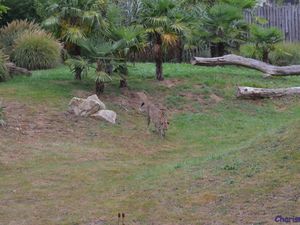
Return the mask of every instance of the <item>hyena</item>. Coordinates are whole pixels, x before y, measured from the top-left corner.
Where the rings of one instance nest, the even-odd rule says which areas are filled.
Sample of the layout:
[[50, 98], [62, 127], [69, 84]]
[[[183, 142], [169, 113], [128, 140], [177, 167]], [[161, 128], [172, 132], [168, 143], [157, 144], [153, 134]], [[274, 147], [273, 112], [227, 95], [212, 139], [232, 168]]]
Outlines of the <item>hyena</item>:
[[148, 128], [152, 122], [153, 123], [156, 131], [162, 138], [165, 137], [166, 133], [166, 132], [168, 129], [169, 122], [168, 122], [166, 109], [163, 109], [156, 106], [148, 100], [148, 99], [144, 93], [140, 93], [138, 94], [142, 101], [142, 102], [140, 106], [140, 111], [142, 112], [146, 112], [147, 118], [147, 120]]

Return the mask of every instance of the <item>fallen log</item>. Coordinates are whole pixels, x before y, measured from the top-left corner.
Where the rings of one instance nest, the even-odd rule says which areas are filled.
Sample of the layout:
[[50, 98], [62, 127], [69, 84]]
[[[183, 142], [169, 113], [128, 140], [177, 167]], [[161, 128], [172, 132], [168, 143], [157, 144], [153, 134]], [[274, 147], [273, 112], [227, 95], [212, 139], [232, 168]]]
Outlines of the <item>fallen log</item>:
[[300, 97], [300, 87], [283, 88], [273, 89], [260, 88], [248, 87], [238, 87], [237, 93], [237, 97], [239, 98], [248, 99], [252, 99], [271, 98], [276, 98], [286, 96], [292, 96], [299, 95]]
[[231, 54], [220, 57], [210, 58], [194, 57], [192, 61], [190, 62], [194, 65], [211, 66], [233, 65], [241, 66], [258, 70], [266, 74], [266, 76], [283, 76], [296, 75], [300, 75], [300, 65], [282, 66], [276, 66], [265, 63], [261, 61], [232, 54]]
[[31, 71], [27, 70], [27, 69], [16, 66], [14, 63], [8, 62], [10, 63], [7, 63], [5, 64], [7, 68], [9, 73], [11, 76], [16, 75], [23, 75], [30, 76], [32, 74]]

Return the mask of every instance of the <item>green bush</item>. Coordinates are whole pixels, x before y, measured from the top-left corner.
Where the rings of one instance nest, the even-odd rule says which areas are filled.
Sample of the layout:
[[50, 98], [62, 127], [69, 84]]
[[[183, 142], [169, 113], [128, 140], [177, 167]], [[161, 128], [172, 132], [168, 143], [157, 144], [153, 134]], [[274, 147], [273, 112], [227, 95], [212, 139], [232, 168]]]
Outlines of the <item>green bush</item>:
[[0, 29], [0, 47], [3, 48], [4, 53], [12, 57], [13, 50], [13, 46], [15, 42], [16, 39], [25, 32], [31, 32], [38, 31], [42, 30], [39, 25], [36, 24], [32, 22], [30, 22], [26, 20], [15, 20]]
[[0, 82], [3, 81], [4, 81], [8, 78], [9, 74], [8, 75], [8, 70], [5, 64], [6, 64], [7, 60], [8, 57], [0, 50]]
[[280, 43], [275, 45], [275, 49], [270, 54], [270, 59], [271, 63], [280, 66], [295, 65], [300, 64], [300, 44], [296, 43]]
[[240, 51], [239, 54], [244, 57], [251, 58], [255, 59], [262, 60], [262, 52], [257, 50], [257, 47], [253, 44], [245, 44], [240, 47]]
[[34, 32], [27, 32], [22, 35], [16, 40], [14, 48], [14, 53], [13, 60], [17, 66], [26, 68], [30, 70], [45, 69], [52, 68], [58, 65], [61, 60], [61, 47], [60, 43], [55, 40], [51, 35], [43, 31], [36, 31]]
[[255, 25], [251, 25], [250, 30], [250, 42], [256, 46], [256, 51], [259, 51], [262, 56], [262, 61], [267, 62], [265, 63], [270, 63], [269, 54], [270, 52], [274, 50], [276, 42], [277, 43], [278, 43], [283, 40], [283, 35], [282, 31], [275, 27], [270, 27], [266, 28], [259, 25], [253, 24]]

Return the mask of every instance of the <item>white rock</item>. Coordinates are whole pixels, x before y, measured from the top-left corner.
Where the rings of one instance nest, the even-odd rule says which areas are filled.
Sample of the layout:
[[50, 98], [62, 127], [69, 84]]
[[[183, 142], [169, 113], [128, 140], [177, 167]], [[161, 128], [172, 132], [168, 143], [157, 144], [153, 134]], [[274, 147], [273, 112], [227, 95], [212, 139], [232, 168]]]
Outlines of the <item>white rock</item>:
[[80, 103], [80, 107], [81, 113], [80, 111], [80, 116], [86, 117], [90, 116], [95, 113], [99, 111], [101, 109], [100, 106], [97, 101], [91, 100], [85, 100], [81, 105]]
[[79, 98], [75, 97], [69, 102], [69, 112], [73, 113], [78, 116], [79, 116], [80, 112], [80, 107], [79, 107], [82, 102], [83, 104], [84, 99]]
[[69, 110], [72, 114], [73, 113], [78, 116], [82, 116], [87, 117], [97, 112], [101, 109], [101, 105], [97, 102], [99, 101], [83, 99], [74, 97], [70, 102], [69, 105]]
[[117, 123], [116, 122], [117, 115], [114, 111], [110, 110], [101, 110], [91, 116], [94, 117], [98, 119], [103, 119], [113, 124]]
[[96, 94], [90, 96], [86, 99], [89, 100], [93, 100], [97, 102], [98, 102], [99, 106], [100, 104], [100, 109], [103, 110], [107, 109], [106, 108], [105, 104], [100, 100]]

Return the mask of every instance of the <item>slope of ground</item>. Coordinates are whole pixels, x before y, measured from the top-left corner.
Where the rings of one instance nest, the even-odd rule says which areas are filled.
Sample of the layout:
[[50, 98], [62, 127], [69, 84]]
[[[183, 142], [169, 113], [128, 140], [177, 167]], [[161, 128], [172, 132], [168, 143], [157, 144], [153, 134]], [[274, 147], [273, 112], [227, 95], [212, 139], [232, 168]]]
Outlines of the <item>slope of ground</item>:
[[[263, 87], [281, 87], [296, 86], [300, 79], [296, 77], [264, 79], [259, 72], [233, 67], [218, 67], [214, 68], [194, 67], [190, 65], [167, 64], [165, 68], [166, 81], [159, 83], [152, 80], [155, 67], [151, 64], [138, 64], [131, 67], [129, 80], [130, 88], [126, 93], [120, 91], [117, 86], [117, 80], [108, 86], [102, 100], [118, 113], [118, 124], [114, 126], [88, 118], [77, 118], [66, 113], [68, 101], [74, 96], [86, 97], [93, 92], [93, 80], [75, 82], [66, 67], [45, 71], [35, 71], [32, 77], [18, 77], [0, 85], [0, 100], [3, 106], [4, 116], [7, 126], [0, 129], [0, 224], [18, 225], [23, 224], [45, 225], [56, 224], [117, 224], [117, 215], [121, 212], [125, 212], [125, 224], [272, 224], [277, 215], [291, 217], [300, 215], [300, 141], [298, 137], [300, 130], [300, 104], [298, 98], [254, 101], [237, 100], [234, 96], [236, 85]], [[162, 140], [146, 127], [145, 117], [131, 107], [130, 92], [145, 90], [154, 99], [168, 107], [171, 125], [166, 139]]]

